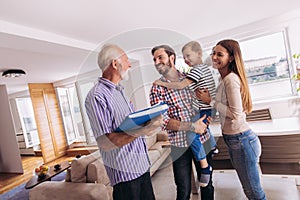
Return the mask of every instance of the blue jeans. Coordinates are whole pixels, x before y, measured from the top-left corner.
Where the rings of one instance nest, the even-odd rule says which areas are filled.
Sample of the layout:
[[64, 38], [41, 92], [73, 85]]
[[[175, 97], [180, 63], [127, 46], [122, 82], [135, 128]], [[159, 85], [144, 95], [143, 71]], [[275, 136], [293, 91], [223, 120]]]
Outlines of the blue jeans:
[[257, 135], [250, 129], [244, 132], [232, 135], [223, 134], [224, 141], [228, 147], [230, 158], [233, 166], [237, 172], [240, 181], [243, 187], [244, 192], [248, 199], [253, 200], [265, 200], [266, 197], [260, 182], [260, 177], [258, 165], [259, 160], [261, 153], [261, 144], [259, 139]]
[[[208, 126], [207, 131], [209, 133], [210, 137], [203, 145], [200, 140], [200, 135], [195, 133], [196, 132], [188, 132], [187, 135], [187, 140], [188, 144], [191, 148], [196, 159], [198, 161], [205, 159], [208, 152], [213, 149], [216, 148], [216, 142], [210, 130]], [[204, 114], [207, 116], [207, 117], [212, 115], [212, 109], [209, 109], [205, 110], [200, 110], [200, 112], [197, 112], [195, 116], [193, 117], [192, 121], [194, 122], [201, 118]]]
[[[188, 200], [190, 199], [191, 189], [191, 178], [192, 166], [193, 154], [191, 148], [179, 147], [172, 146], [171, 149], [171, 155], [173, 163], [173, 168], [174, 178], [177, 190], [177, 195], [176, 199], [179, 200]], [[205, 187], [201, 187], [201, 199], [204, 200], [213, 200], [214, 198], [214, 188], [212, 182], [212, 175], [209, 184]], [[199, 162], [195, 162], [195, 159], [194, 161], [195, 167], [197, 171], [198, 179], [199, 180], [201, 175], [200, 164]], [[212, 152], [210, 152], [207, 156], [208, 163], [212, 165]]]

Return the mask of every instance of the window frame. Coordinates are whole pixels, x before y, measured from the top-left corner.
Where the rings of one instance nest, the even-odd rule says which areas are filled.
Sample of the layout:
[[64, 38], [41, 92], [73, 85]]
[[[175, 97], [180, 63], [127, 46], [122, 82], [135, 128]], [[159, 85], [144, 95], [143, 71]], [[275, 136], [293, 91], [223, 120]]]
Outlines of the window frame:
[[[225, 38], [232, 38], [236, 40], [240, 43], [250, 40], [258, 38], [263, 37], [277, 33], [282, 32], [283, 36], [283, 40], [285, 48], [285, 52], [287, 61], [289, 75], [289, 83], [291, 91], [290, 95], [289, 96], [291, 97], [298, 96], [298, 95], [295, 82], [292, 80], [292, 76], [295, 72], [296, 70], [293, 62], [292, 61], [292, 56], [290, 43], [289, 36], [288, 27], [286, 26], [282, 26], [284, 27], [270, 28], [268, 30], [264, 29], [259, 31], [257, 30], [239, 34], [235, 34], [234, 37], [222, 37]], [[203, 46], [203, 53], [204, 55], [208, 54], [207, 57], [203, 57], [203, 60], [206, 60], [210, 53], [212, 48], [218, 41], [222, 40], [222, 38], [218, 37], [220, 38], [215, 38], [212, 43], [212, 40]], [[262, 99], [269, 98], [282, 98], [282, 96], [278, 95], [274, 95], [276, 96], [269, 97], [269, 96], [253, 99], [254, 102], [264, 100]], [[260, 84], [265, 84], [268, 82], [261, 82], [259, 83], [249, 84], [250, 89], [254, 86]]]

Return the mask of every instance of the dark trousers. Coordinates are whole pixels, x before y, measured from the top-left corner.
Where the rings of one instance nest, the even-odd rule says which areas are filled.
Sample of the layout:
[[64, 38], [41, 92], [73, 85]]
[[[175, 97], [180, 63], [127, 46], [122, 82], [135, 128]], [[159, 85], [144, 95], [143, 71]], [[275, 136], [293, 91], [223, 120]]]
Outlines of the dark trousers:
[[148, 173], [147, 171], [146, 173], [139, 177], [133, 180], [119, 183], [114, 186], [113, 187], [113, 199], [116, 200], [155, 200], [152, 184], [149, 171]]
[[[171, 155], [173, 162], [173, 171], [174, 175], [175, 183], [177, 187], [177, 200], [188, 200], [190, 199], [191, 191], [191, 179], [192, 165], [192, 161], [194, 158], [193, 154], [190, 148], [174, 147], [173, 145], [171, 148]], [[201, 187], [201, 200], [213, 200], [214, 198], [214, 188], [212, 184], [212, 180], [211, 179], [207, 187]], [[201, 175], [201, 169], [199, 161], [194, 161], [194, 162], [196, 166], [198, 179], [198, 181]], [[207, 161], [211, 164], [212, 159], [211, 158], [212, 154], [210, 152], [207, 156]]]
[[[212, 180], [213, 170], [211, 175], [210, 180], [207, 186], [205, 187], [200, 187], [201, 193], [201, 200], [214, 200], [214, 188]], [[199, 161], [198, 163], [194, 158], [194, 164], [195, 162], [197, 172], [198, 180], [200, 180], [201, 173], [201, 169]], [[210, 151], [207, 155], [206, 157], [207, 161], [212, 167], [213, 169], [213, 161], [212, 159], [213, 151]], [[199, 166], [196, 165], [198, 164]]]

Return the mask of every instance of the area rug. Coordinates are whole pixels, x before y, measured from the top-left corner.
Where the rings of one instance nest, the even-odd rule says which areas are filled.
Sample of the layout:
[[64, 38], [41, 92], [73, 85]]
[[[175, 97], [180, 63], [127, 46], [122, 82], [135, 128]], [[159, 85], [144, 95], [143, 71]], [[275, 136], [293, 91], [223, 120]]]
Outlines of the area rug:
[[[3, 200], [29, 200], [29, 193], [30, 189], [25, 189], [25, 185], [27, 183], [25, 183], [21, 185], [20, 185], [5, 193], [1, 195], [0, 194], [0, 199]], [[61, 181], [65, 179], [66, 173], [64, 172], [61, 173], [51, 179], [51, 181]]]

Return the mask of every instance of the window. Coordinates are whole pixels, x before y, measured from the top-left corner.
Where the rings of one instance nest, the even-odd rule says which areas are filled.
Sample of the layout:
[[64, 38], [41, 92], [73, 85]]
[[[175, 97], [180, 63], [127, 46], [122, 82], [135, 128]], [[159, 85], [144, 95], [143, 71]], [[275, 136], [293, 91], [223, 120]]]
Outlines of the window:
[[72, 87], [66, 88], [57, 88], [57, 90], [63, 121], [67, 139], [68, 140], [68, 144], [70, 144], [76, 141], [85, 141], [85, 137], [83, 129], [82, 120], [78, 99], [75, 88], [73, 85]]
[[[293, 83], [291, 79], [291, 72], [292, 66], [288, 61], [290, 57], [288, 52], [289, 47], [286, 40], [286, 31], [282, 30], [268, 34], [252, 37], [248, 37], [248, 39], [244, 39], [239, 41], [246, 70], [249, 85], [253, 101], [254, 100], [271, 99], [279, 97], [283, 97], [290, 96], [295, 94]], [[205, 54], [210, 54], [212, 47], [205, 50]]]
[[79, 101], [80, 101], [81, 113], [83, 117], [84, 121], [84, 125], [83, 130], [85, 134], [87, 144], [92, 145], [96, 143], [96, 141], [93, 134], [85, 108], [85, 100], [87, 95], [89, 91], [95, 84], [94, 82], [77, 82], [77, 85], [76, 85], [78, 93]]
[[34, 113], [32, 105], [31, 98], [27, 97], [29, 98], [16, 98], [16, 103], [20, 119], [24, 137], [25, 141], [26, 147], [27, 148], [33, 147], [39, 145], [40, 143], [38, 136], [37, 128], [34, 116]]
[[242, 53], [247, 74], [248, 82], [250, 86], [252, 97], [255, 100], [278, 97], [290, 96], [294, 94], [291, 80], [290, 65], [288, 61], [287, 44], [285, 40], [285, 33], [286, 32], [282, 31], [258, 37], [253, 39], [242, 41], [240, 43]]
[[183, 58], [183, 57], [178, 56], [180, 57], [176, 58], [176, 62], [175, 65], [176, 69], [177, 69], [181, 72], [187, 73], [189, 72], [191, 68], [186, 64]]
[[83, 142], [89, 145], [95, 145], [96, 143], [85, 109], [85, 99], [89, 90], [96, 84], [92, 81], [90, 81], [91, 77], [88, 77], [88, 79], [83, 79], [74, 83], [68, 83], [57, 87], [57, 92], [61, 111], [68, 144], [75, 142]]

